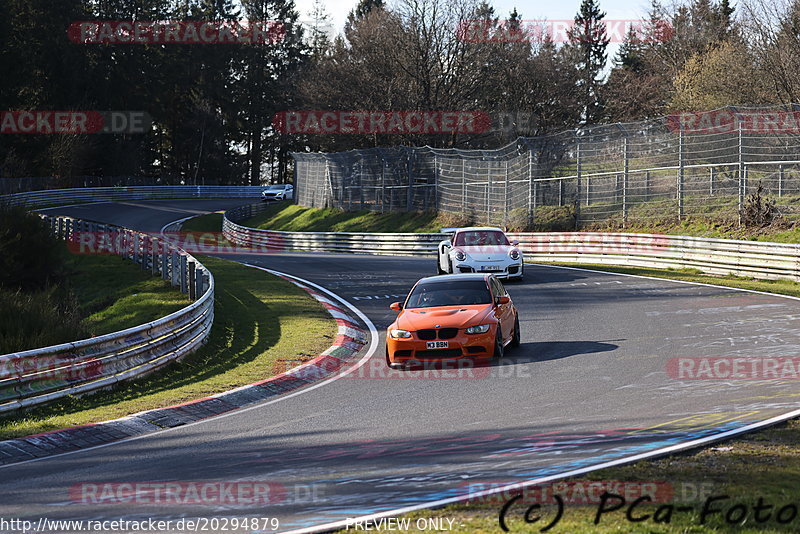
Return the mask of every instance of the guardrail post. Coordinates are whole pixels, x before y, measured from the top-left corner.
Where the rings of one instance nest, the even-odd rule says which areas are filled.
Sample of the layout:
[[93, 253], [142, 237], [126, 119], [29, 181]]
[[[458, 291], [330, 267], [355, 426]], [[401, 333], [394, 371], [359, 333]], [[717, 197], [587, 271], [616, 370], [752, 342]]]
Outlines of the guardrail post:
[[678, 172], [676, 188], [676, 194], [678, 206], [678, 220], [682, 220], [684, 215], [684, 193], [683, 189], [684, 185], [684, 154], [685, 150], [684, 143], [684, 135], [682, 127], [679, 130]]
[[139, 241], [140, 237], [138, 233], [136, 233], [135, 235], [134, 233], [133, 246], [133, 257], [134, 263], [140, 264], [139, 251]]
[[187, 287], [190, 300], [195, 301], [197, 293], [196, 290], [196, 284], [197, 282], [195, 274], [196, 274], [196, 266], [194, 261], [188, 261], [188, 278]]
[[150, 252], [151, 274], [156, 275], [158, 271], [157, 250], [160, 245], [158, 238], [152, 236], [150, 244], [151, 248]]
[[[538, 182], [534, 180], [532, 183], [532, 204], [529, 222], [531, 227], [535, 220], [535, 214], [537, 207], [537, 196]], [[559, 180], [560, 185], [564, 181]]]
[[187, 266], [187, 256], [181, 254], [179, 257], [179, 276], [180, 288], [181, 292], [185, 294], [188, 293]]
[[784, 167], [781, 163], [781, 165], [779, 165], [778, 182], [778, 196], [779, 198], [783, 196], [784, 182]]
[[161, 278], [165, 281], [169, 280], [169, 256], [166, 250], [162, 250], [160, 255], [161, 257]]
[[170, 267], [171, 281], [171, 285], [176, 287], [180, 285], [180, 264], [179, 255], [177, 251], [173, 251], [171, 255]]

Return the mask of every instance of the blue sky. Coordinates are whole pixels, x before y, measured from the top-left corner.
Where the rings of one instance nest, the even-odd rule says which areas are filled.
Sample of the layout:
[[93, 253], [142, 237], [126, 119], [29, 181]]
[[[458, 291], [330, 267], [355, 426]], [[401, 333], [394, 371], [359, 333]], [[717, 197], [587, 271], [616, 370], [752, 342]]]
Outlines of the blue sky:
[[[553, 20], [572, 19], [577, 11], [581, 0], [570, 0], [566, 2], [546, 2], [497, 0], [492, 2], [498, 15], [502, 18], [506, 18], [515, 6], [525, 19], [544, 19]], [[600, 0], [600, 6], [607, 14], [607, 18], [616, 19], [638, 19], [644, 17], [649, 5], [649, 0]], [[347, 15], [357, 4], [359, 0], [323, 0], [326, 10], [332, 17], [334, 23], [339, 30], [343, 27]], [[301, 18], [307, 19], [315, 0], [296, 0], [296, 4], [301, 14]], [[388, 0], [390, 6], [393, 0]]]
[[[545, 2], [501, 0], [496, 0], [491, 2], [500, 18], [506, 18], [515, 6], [525, 20], [538, 20], [545, 19], [549, 21], [566, 20], [572, 20], [580, 5], [580, 0], [569, 0], [565, 2]], [[607, 20], [638, 20], [645, 17], [649, 6], [649, 0], [599, 0], [601, 9], [605, 11]], [[337, 32], [342, 30], [348, 13], [358, 4], [358, 0], [323, 0], [325, 9], [331, 17]], [[308, 20], [315, 0], [295, 0], [302, 20]], [[608, 51], [609, 59], [613, 58], [619, 45], [612, 43]], [[390, 7], [395, 0], [388, 0]]]

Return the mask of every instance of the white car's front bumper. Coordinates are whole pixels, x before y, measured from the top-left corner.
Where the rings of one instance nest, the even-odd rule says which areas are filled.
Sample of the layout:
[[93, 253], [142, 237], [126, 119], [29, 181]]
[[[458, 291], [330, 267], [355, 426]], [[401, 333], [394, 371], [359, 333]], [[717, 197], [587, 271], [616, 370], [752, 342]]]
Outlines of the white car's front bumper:
[[506, 260], [496, 260], [483, 262], [471, 260], [459, 261], [455, 259], [452, 260], [453, 269], [453, 273], [488, 273], [493, 274], [499, 278], [520, 278], [523, 274], [522, 258], [515, 260], [509, 258]]

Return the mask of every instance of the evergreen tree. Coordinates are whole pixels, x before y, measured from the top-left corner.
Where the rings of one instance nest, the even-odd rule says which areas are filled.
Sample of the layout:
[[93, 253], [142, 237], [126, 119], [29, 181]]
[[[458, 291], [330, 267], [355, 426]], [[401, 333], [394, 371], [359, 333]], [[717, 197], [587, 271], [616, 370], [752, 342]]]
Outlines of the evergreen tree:
[[584, 123], [593, 123], [601, 118], [603, 105], [601, 101], [600, 88], [602, 81], [602, 73], [607, 61], [607, 48], [609, 43], [604, 22], [605, 12], [601, 11], [597, 0], [583, 0], [574, 20], [574, 24], [569, 33], [569, 48], [574, 59], [576, 68], [579, 73], [579, 83], [581, 98], [581, 110]]

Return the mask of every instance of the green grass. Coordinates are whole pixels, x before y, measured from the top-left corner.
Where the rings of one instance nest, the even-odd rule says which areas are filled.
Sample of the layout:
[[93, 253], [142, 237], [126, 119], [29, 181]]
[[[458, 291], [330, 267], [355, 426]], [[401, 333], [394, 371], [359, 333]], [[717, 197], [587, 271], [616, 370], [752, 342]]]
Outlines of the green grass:
[[[248, 268], [236, 263], [210, 257], [200, 257], [200, 261], [212, 271], [216, 281], [215, 320], [208, 343], [195, 353], [159, 372], [115, 389], [77, 398], [68, 398], [17, 416], [0, 419], [0, 439], [4, 439], [116, 418], [141, 411], [193, 400], [267, 378], [298, 363], [313, 358], [332, 344], [337, 325], [320, 303], [292, 284], [259, 270]], [[101, 317], [97, 324], [104, 324]]]
[[222, 213], [213, 213], [205, 215], [199, 216], [188, 220], [181, 224], [181, 232], [195, 232], [202, 233], [211, 232], [216, 233], [221, 232], [223, 216]]
[[32, 349], [68, 342], [118, 331], [152, 321], [169, 314], [189, 304], [188, 298], [173, 287], [128, 261], [114, 255], [86, 255], [68, 254], [64, 246], [64, 270], [62, 283], [41, 290], [25, 292], [5, 289], [0, 292], [0, 354]]
[[81, 314], [85, 317], [83, 322], [91, 335], [95, 336], [113, 332], [140, 325], [165, 316], [190, 304], [188, 297], [165, 281], [127, 260], [115, 255], [105, 255], [71, 254], [67, 264], [69, 275], [69, 285], [76, 297]]
[[442, 227], [452, 226], [460, 220], [446, 215], [438, 215], [433, 212], [393, 212], [384, 214], [366, 211], [349, 212], [333, 209], [325, 209], [307, 208], [285, 202], [270, 205], [266, 211], [239, 224], [262, 229], [282, 231], [298, 231], [373, 232], [438, 232]]

